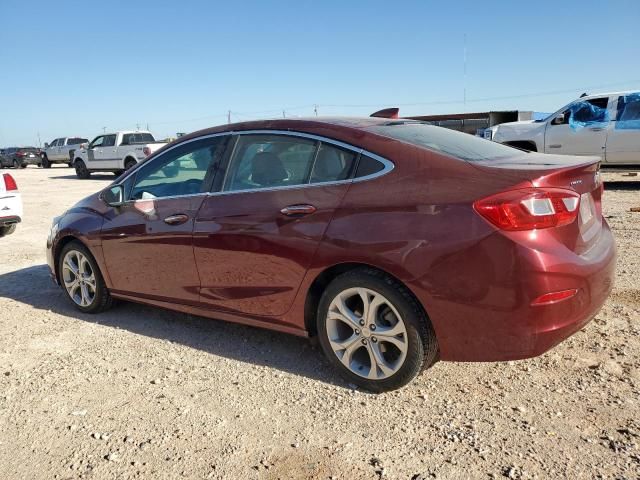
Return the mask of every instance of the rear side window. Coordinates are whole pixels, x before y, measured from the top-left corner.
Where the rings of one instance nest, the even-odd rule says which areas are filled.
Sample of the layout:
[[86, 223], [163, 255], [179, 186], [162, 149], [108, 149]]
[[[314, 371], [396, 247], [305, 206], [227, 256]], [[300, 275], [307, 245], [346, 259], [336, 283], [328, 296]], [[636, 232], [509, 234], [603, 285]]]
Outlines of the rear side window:
[[377, 173], [382, 171], [385, 167], [383, 163], [365, 154], [362, 154], [359, 161], [357, 170], [355, 176], [356, 178], [369, 176]]
[[376, 126], [368, 128], [371, 132], [401, 141], [464, 160], [472, 162], [476, 161], [491, 160], [522, 155], [522, 151], [468, 134], [426, 124], [418, 123], [400, 123]]
[[618, 97], [617, 110], [617, 120], [615, 128], [618, 129], [640, 129], [640, 92]]
[[132, 133], [128, 134], [123, 135], [122, 145], [131, 145], [136, 144], [151, 143], [155, 142], [154, 137], [149, 133]]
[[319, 183], [345, 180], [351, 178], [355, 165], [356, 153], [323, 142], [320, 146], [314, 162], [310, 183]]
[[238, 139], [223, 188], [224, 191], [236, 191], [299, 185], [308, 183], [309, 178], [319, 142], [303, 138], [283, 135], [261, 134], [254, 135], [241, 135]]
[[69, 138], [67, 141], [67, 145], [76, 145], [89, 142], [88, 141], [88, 140], [84, 138], [74, 137], [73, 138]]

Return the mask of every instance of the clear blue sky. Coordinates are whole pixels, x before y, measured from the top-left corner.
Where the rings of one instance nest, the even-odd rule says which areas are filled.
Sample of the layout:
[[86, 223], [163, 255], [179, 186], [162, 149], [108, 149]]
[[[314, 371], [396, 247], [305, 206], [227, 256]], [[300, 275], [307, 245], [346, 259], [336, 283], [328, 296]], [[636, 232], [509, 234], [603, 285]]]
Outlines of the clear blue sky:
[[[232, 120], [286, 115], [313, 116], [313, 104], [318, 104], [320, 115], [366, 115], [380, 108], [402, 104], [401, 114], [422, 114], [507, 109], [553, 111], [585, 91], [640, 89], [640, 35], [640, 3], [636, 1], [468, 1], [276, 1], [82, 1], [0, 0], [0, 146], [36, 144], [38, 131], [43, 142], [67, 135], [94, 136], [103, 131], [147, 126], [159, 137], [190, 131], [226, 122], [226, 111], [232, 110]], [[466, 106], [463, 102], [463, 50], [465, 33], [467, 38]]]

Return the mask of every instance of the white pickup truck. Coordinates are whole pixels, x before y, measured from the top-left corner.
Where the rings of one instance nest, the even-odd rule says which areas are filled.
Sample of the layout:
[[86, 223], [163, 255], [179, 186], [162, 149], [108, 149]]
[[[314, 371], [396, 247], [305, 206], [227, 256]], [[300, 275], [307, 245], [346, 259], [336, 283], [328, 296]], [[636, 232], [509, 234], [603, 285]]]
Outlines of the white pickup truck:
[[63, 137], [54, 139], [51, 143], [45, 143], [45, 147], [41, 154], [41, 164], [43, 168], [50, 168], [52, 164], [59, 163], [66, 163], [71, 167], [74, 156], [74, 152], [81, 144], [89, 142], [88, 140], [82, 137]]
[[156, 142], [152, 134], [146, 131], [122, 131], [114, 133], [104, 134], [96, 137], [89, 144], [75, 150], [73, 162], [78, 178], [84, 179], [89, 178], [92, 172], [113, 172], [118, 174], [132, 167], [166, 144], [165, 142]]
[[496, 125], [485, 131], [485, 137], [497, 142], [532, 151], [557, 154], [597, 156], [601, 158], [603, 167], [629, 168], [636, 169], [640, 166], [640, 92], [618, 92], [605, 94], [584, 96], [563, 107], [543, 120], [514, 122]]

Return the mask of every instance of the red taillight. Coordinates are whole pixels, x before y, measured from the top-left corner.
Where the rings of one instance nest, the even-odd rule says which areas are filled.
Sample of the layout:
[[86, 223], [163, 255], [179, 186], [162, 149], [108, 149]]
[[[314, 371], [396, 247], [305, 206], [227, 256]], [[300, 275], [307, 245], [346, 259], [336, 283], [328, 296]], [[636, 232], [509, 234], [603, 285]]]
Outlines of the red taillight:
[[18, 189], [17, 184], [15, 180], [10, 174], [4, 172], [3, 177], [6, 191], [17, 191]]
[[145, 157], [150, 155], [151, 153], [151, 151], [149, 147], [144, 147], [143, 149], [143, 153], [145, 156]]
[[531, 306], [536, 306], [552, 304], [556, 303], [560, 301], [568, 299], [576, 295], [578, 291], [577, 289], [570, 289], [566, 290], [548, 293], [540, 296], [531, 302]]
[[21, 157], [23, 157], [25, 154], [25, 152], [19, 151], [17, 153], [16, 151], [16, 156]]
[[580, 195], [570, 190], [547, 188], [531, 188], [503, 192], [475, 202], [473, 206], [477, 213], [494, 225], [502, 230], [515, 231], [539, 229], [562, 226], [572, 223], [577, 218]]

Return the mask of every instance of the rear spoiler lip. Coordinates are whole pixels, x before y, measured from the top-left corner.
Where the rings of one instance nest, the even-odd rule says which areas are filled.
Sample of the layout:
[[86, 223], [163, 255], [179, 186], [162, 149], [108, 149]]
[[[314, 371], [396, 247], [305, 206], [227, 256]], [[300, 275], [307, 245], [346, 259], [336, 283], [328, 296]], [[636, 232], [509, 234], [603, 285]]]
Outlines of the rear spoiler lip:
[[[492, 160], [466, 161], [471, 165], [488, 168], [497, 168], [517, 170], [562, 170], [568, 168], [573, 168], [598, 164], [599, 169], [601, 161], [600, 157], [594, 156], [558, 155], [554, 155], [534, 153], [530, 153], [525, 155]], [[541, 162], [531, 162], [535, 158], [540, 158]], [[548, 163], [543, 160], [549, 160]]]

